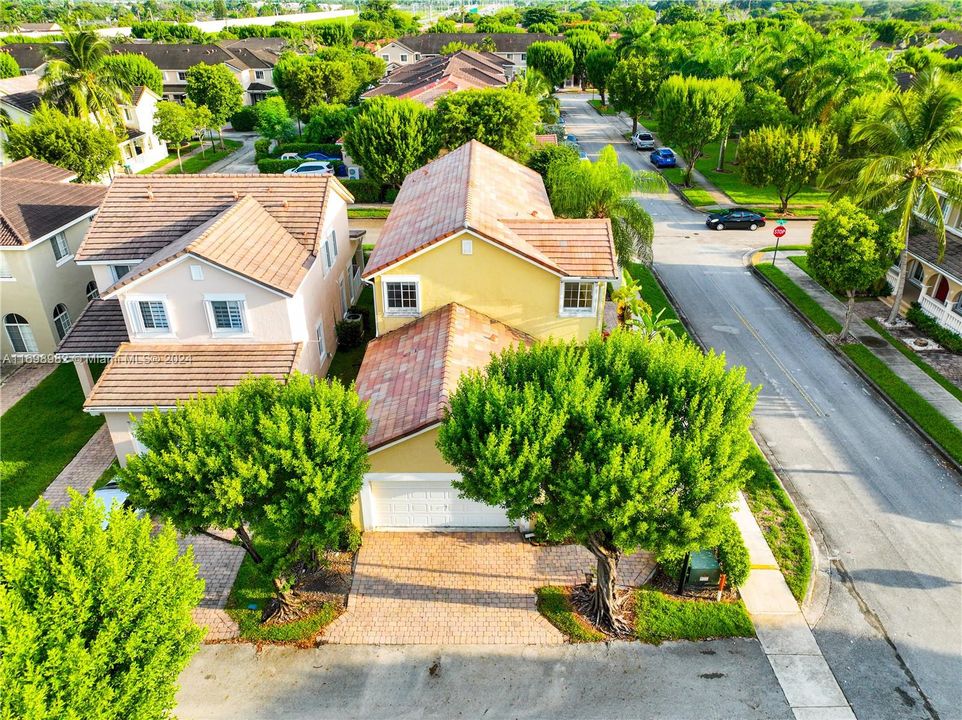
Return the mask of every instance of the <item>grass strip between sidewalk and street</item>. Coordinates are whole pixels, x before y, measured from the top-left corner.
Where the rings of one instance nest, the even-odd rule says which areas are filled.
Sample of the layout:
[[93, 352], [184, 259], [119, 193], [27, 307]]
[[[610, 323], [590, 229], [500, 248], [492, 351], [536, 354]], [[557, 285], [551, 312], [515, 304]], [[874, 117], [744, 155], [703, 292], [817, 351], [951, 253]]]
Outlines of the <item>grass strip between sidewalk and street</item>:
[[598, 113], [603, 116], [613, 116], [618, 114], [618, 111], [609, 105], [603, 105], [599, 98], [588, 100], [588, 104]]
[[651, 269], [640, 263], [629, 263], [625, 269], [632, 278], [641, 284], [641, 297], [651, 308], [654, 316], [663, 311], [662, 318], [678, 320], [678, 324], [672, 327], [679, 336], [688, 336], [687, 330], [669, 301], [660, 284]]
[[635, 633], [640, 641], [653, 644], [674, 640], [699, 640], [735, 637], [755, 637], [754, 627], [742, 601], [720, 602], [672, 597], [652, 588], [639, 588], [635, 595]]
[[[957, 462], [962, 463], [962, 432], [924, 398], [907, 384], [866, 346], [859, 344], [850, 344], [837, 348], [847, 357], [896, 405], [909, 417], [936, 443]], [[826, 335], [837, 334], [842, 326], [810, 296], [784, 273], [769, 263], [760, 263], [755, 266], [798, 310]]]
[[680, 168], [666, 168], [660, 171], [665, 179], [677, 188], [694, 207], [698, 207], [713, 206], [718, 204], [715, 198], [705, 189], [701, 186], [697, 184], [690, 188], [683, 185], [684, 171]]
[[244, 144], [240, 141], [225, 139], [226, 149], [220, 149], [218, 141], [215, 149], [207, 148], [203, 154], [197, 153], [188, 158], [183, 159], [183, 172], [176, 162], [166, 174], [197, 174], [237, 151]]
[[544, 617], [573, 643], [597, 642], [605, 640], [606, 636], [591, 625], [573, 610], [570, 600], [569, 589], [556, 586], [546, 586], [536, 589], [537, 601], [537, 608]]
[[387, 218], [391, 210], [390, 206], [382, 208], [348, 208], [347, 213], [349, 219], [378, 219]]

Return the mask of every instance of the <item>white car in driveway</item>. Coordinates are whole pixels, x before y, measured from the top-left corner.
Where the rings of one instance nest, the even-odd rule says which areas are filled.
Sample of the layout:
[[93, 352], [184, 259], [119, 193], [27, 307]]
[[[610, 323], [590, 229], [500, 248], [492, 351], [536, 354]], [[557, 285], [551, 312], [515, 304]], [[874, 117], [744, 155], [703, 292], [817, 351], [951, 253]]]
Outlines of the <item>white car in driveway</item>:
[[655, 141], [653, 136], [650, 132], [644, 131], [637, 131], [632, 137], [631, 141], [635, 148], [640, 151], [647, 150], [655, 150]]
[[326, 161], [309, 161], [300, 164], [299, 166], [284, 171], [284, 175], [333, 175], [333, 168], [330, 162]]

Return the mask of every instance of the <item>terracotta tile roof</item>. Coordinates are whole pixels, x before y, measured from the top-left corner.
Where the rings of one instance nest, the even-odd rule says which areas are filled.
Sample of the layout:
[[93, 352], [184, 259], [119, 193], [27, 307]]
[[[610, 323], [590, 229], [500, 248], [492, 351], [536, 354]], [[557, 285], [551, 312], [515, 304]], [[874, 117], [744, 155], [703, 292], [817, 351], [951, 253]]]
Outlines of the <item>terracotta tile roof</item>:
[[313, 261], [311, 253], [300, 243], [250, 195], [246, 195], [221, 213], [160, 250], [145, 260], [107, 290], [107, 295], [186, 254], [190, 254], [235, 272], [291, 296], [296, 292]]
[[447, 92], [466, 89], [501, 88], [509, 83], [504, 69], [512, 63], [492, 53], [463, 50], [450, 55], [431, 57], [409, 65], [403, 66], [386, 76], [379, 85], [364, 93], [361, 98], [370, 98], [385, 95], [389, 96], [416, 99], [430, 106], [439, 97]]
[[134, 408], [171, 407], [200, 393], [213, 393], [219, 387], [232, 388], [248, 375], [268, 375], [282, 380], [295, 369], [301, 348], [300, 343], [278, 344], [218, 343], [206, 344], [151, 344], [138, 342], [122, 344], [87, 398], [83, 408], [89, 411], [110, 408]]
[[34, 180], [57, 182], [68, 182], [76, 178], [77, 174], [70, 170], [35, 159], [31, 157], [27, 157], [0, 167], [0, 178], [5, 179]]
[[535, 135], [535, 142], [539, 144], [548, 145], [558, 145], [558, 139], [557, 135], [553, 133], [548, 134], [539, 134]]
[[415, 321], [375, 339], [368, 344], [355, 386], [361, 399], [369, 403], [367, 412], [371, 423], [366, 442], [372, 449], [439, 422], [462, 374], [469, 370], [486, 366], [492, 355], [519, 343], [530, 344], [534, 340], [524, 333], [463, 306], [452, 303], [436, 310]]
[[553, 260], [568, 274], [574, 276], [608, 278], [617, 277], [617, 263], [610, 221], [606, 218], [594, 219], [556, 219], [544, 221], [534, 220], [502, 220], [504, 224], [523, 240], [538, 249]]
[[0, 173], [0, 246], [25, 245], [69, 225], [98, 208], [106, 192], [104, 186], [9, 178], [5, 173]]
[[318, 242], [328, 193], [334, 190], [350, 199], [349, 194], [336, 179], [322, 176], [242, 175], [212, 175], [165, 175], [117, 176], [111, 185], [95, 220], [76, 255], [78, 260], [144, 260], [225, 211], [245, 195], [251, 195], [278, 223], [310, 252], [314, 253]]
[[938, 240], [933, 230], [919, 222], [919, 229], [910, 236], [908, 242], [908, 250], [910, 254], [915, 256], [938, 268], [958, 282], [962, 282], [962, 237], [955, 235], [950, 231], [946, 233], [946, 249], [942, 260], [938, 262]]
[[[561, 244], [546, 237], [554, 216], [540, 174], [473, 140], [407, 176], [383, 228], [364, 273], [368, 278], [411, 255], [464, 229], [468, 229], [560, 275], [574, 275], [564, 269], [562, 262], [569, 260], [575, 248], [567, 247], [557, 259], [543, 249], [561, 248]], [[540, 247], [522, 238], [509, 225], [517, 220], [538, 220], [545, 228], [537, 232]], [[597, 237], [602, 221], [592, 221], [599, 224], [594, 229], [587, 253], [596, 254]], [[558, 224], [569, 244], [577, 241], [570, 231], [569, 220]]]
[[60, 358], [90, 357], [102, 357], [113, 356], [122, 343], [128, 342], [129, 336], [119, 301], [115, 299], [96, 299], [91, 301], [76, 320], [58, 347], [57, 354]]

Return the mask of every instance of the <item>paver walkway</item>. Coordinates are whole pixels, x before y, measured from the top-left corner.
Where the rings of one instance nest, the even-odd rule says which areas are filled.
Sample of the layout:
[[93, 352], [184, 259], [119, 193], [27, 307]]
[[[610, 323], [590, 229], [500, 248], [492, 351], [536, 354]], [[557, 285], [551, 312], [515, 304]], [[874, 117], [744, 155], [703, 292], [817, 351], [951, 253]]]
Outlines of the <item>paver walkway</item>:
[[208, 627], [208, 632], [205, 638], [207, 642], [232, 639], [238, 637], [239, 632], [237, 624], [224, 610], [238, 571], [246, 553], [241, 547], [226, 542], [233, 538], [234, 532], [211, 532], [224, 539], [220, 540], [204, 534], [182, 536], [177, 540], [182, 553], [188, 546], [193, 545], [194, 559], [199, 567], [198, 574], [205, 582], [205, 590], [203, 599], [193, 613], [194, 620], [198, 625]]
[[855, 720], [855, 716], [825, 659], [778, 566], [777, 562], [743, 496], [739, 494], [737, 507], [733, 517], [739, 527], [750, 555], [751, 571], [748, 579], [739, 591], [754, 624], [757, 636], [797, 720]]
[[[861, 319], [856, 316], [852, 321], [851, 332], [857, 338], [896, 374], [954, 424], [958, 427], [962, 427], [962, 403], [920, 369]], [[840, 323], [844, 323], [846, 305], [837, 299], [794, 263], [785, 258], [784, 262], [780, 262], [776, 265]], [[789, 256], [801, 254], [797, 252], [788, 252]], [[768, 253], [764, 256], [770, 261], [772, 255]]]
[[57, 368], [57, 363], [30, 363], [21, 365], [8, 373], [5, 373], [0, 387], [0, 414], [4, 413], [25, 395], [33, 389], [45, 378]]
[[67, 489], [72, 488], [82, 495], [90, 490], [116, 457], [115, 451], [107, 426], [103, 425], [88, 441], [47, 488], [42, 496], [55, 510], [68, 504], [70, 498]]
[[[594, 558], [582, 546], [535, 547], [525, 542], [516, 532], [367, 532], [359, 552], [347, 612], [330, 625], [324, 638], [328, 643], [363, 644], [550, 644], [563, 643], [563, 635], [536, 611], [535, 588], [549, 584], [572, 585], [584, 581], [584, 573], [595, 568]], [[654, 570], [654, 560], [648, 553], [640, 552], [623, 559], [618, 572], [623, 583], [633, 585], [644, 583]]]

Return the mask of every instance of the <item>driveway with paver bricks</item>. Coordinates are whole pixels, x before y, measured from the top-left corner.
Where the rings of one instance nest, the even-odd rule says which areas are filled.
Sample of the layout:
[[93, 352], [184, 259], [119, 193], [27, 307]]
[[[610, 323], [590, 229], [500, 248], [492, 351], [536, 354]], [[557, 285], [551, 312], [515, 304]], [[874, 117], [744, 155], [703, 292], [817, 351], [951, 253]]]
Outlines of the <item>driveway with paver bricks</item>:
[[[352, 644], [558, 644], [565, 638], [537, 612], [535, 588], [546, 585], [571, 585], [584, 581], [584, 573], [595, 568], [595, 560], [585, 548], [575, 545], [539, 547], [525, 543], [517, 532], [367, 532], [358, 557], [347, 612], [330, 625], [324, 637], [326, 642]], [[619, 579], [627, 585], [643, 584], [655, 569], [651, 554], [640, 552], [621, 560]]]
[[208, 630], [205, 641], [209, 642], [236, 638], [239, 633], [237, 624], [224, 610], [238, 571], [246, 553], [242, 547], [228, 543], [234, 532], [215, 532], [222, 540], [212, 536], [215, 531], [210, 531], [212, 535], [199, 534], [182, 536], [177, 541], [182, 552], [189, 546], [193, 546], [194, 559], [198, 566], [198, 574], [205, 582], [204, 596], [199, 606], [193, 612], [194, 621], [199, 625], [206, 626]]

